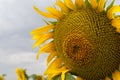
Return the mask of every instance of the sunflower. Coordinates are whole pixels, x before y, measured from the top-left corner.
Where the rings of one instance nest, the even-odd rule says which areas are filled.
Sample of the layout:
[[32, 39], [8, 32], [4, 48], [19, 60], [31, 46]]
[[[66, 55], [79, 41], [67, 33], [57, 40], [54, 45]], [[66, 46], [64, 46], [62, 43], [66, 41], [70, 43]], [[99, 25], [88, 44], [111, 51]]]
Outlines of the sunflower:
[[35, 10], [41, 15], [48, 18], [52, 18], [56, 20], [54, 21], [47, 21], [47, 25], [36, 29], [31, 32], [31, 33], [36, 41], [32, 48], [34, 48], [38, 46], [40, 50], [38, 52], [36, 58], [38, 59], [40, 54], [46, 53], [50, 53], [47, 59], [47, 63], [48, 67], [45, 72], [44, 74], [48, 76], [48, 80], [50, 80], [56, 76], [61, 74], [61, 79], [64, 80], [65, 78], [65, 74], [69, 72], [70, 73], [78, 77], [77, 80], [85, 79], [86, 80], [98, 80], [103, 79], [110, 80], [110, 76], [113, 80], [120, 80], [119, 63], [120, 65], [120, 16], [115, 13], [120, 12], [120, 6], [118, 5], [114, 5], [114, 0], [109, 4], [111, 5], [106, 6], [106, 0], [74, 0], [74, 3], [73, 0], [57, 0], [54, 7], [50, 6], [45, 9], [49, 12], [43, 12], [40, 10], [35, 6], [34, 7]]
[[26, 71], [21, 68], [17, 68], [16, 70], [16, 74], [18, 78], [18, 80], [28, 80], [28, 78], [26, 74]]
[[4, 76], [2, 75], [0, 75], [0, 80], [4, 80]]

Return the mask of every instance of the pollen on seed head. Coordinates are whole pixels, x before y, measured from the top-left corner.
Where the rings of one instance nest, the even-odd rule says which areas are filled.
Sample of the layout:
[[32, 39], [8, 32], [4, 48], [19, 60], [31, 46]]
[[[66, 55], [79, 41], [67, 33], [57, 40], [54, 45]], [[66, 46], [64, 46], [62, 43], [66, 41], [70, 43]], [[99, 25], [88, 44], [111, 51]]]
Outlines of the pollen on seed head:
[[[54, 38], [56, 49], [58, 53], [58, 56], [62, 58], [66, 66], [75, 74], [87, 80], [97, 80], [103, 78], [104, 78], [110, 74], [116, 69], [118, 68], [120, 61], [120, 41], [119, 43], [120, 38], [115, 29], [115, 28], [112, 27], [110, 23], [111, 21], [106, 16], [106, 12], [98, 13], [92, 9], [88, 8], [87, 9], [83, 9], [69, 13], [64, 19], [60, 20], [56, 26], [57, 26], [54, 31]], [[109, 68], [105, 68], [108, 67], [109, 65]]]

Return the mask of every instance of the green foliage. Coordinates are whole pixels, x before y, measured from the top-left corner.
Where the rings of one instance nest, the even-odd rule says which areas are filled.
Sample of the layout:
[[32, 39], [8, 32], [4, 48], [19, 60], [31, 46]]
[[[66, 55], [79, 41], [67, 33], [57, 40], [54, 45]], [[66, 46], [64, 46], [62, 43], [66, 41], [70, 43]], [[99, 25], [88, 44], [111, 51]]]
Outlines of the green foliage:
[[[77, 80], [73, 77], [74, 76], [69, 73], [66, 73], [65, 78], [65, 80]], [[55, 76], [52, 80], [61, 80], [61, 75], [57, 75], [59, 76]]]
[[116, 0], [113, 0], [109, 6], [107, 7], [106, 12], [112, 7], [115, 1]]
[[36, 80], [37, 76], [36, 74], [32, 74], [29, 78], [33, 78], [31, 79]]
[[4, 77], [8, 75], [4, 74], [2, 76]]

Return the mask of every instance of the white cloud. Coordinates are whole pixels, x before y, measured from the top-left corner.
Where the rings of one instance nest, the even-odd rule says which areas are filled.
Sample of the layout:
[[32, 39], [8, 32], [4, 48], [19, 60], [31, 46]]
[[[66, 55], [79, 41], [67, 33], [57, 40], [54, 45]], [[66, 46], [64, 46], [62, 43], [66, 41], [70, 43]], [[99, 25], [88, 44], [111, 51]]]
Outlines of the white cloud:
[[[3, 62], [4, 61], [4, 63], [6, 63], [6, 64], [13, 64], [14, 65], [15, 64], [27, 63], [28, 62], [29, 63], [29, 62], [33, 62], [35, 54], [31, 53], [22, 52], [22, 53], [15, 53], [15, 54], [11, 54], [11, 55], [5, 56], [3, 55], [3, 58], [0, 59], [0, 61], [2, 61]], [[7, 59], [6, 61], [5, 59]], [[5, 60], [5, 61], [4, 60]]]
[[15, 54], [13, 50], [13, 53], [8, 51], [4, 51], [0, 49], [0, 74], [4, 74], [3, 73], [7, 74], [6, 79], [7, 80], [17, 80], [15, 71], [16, 69], [16, 68], [20, 67], [27, 70], [27, 74], [29, 75], [34, 74], [43, 74], [47, 66], [46, 65], [46, 61], [47, 55], [41, 55], [39, 59], [40, 60], [37, 60], [35, 59], [36, 55], [36, 53], [32, 52], [16, 52]]
[[[8, 65], [22, 64], [23, 63], [24, 64], [24, 63], [32, 63], [36, 61], [36, 58], [35, 57], [36, 57], [36, 53], [33, 52], [15, 52], [15, 53], [10, 53], [7, 51], [0, 50], [0, 56], [3, 56], [0, 58], [0, 63], [7, 64]], [[39, 61], [40, 62], [40, 65], [44, 65], [46, 63], [45, 61], [47, 60], [44, 60], [45, 56], [43, 56], [40, 58], [41, 61]], [[3, 54], [4, 53], [4, 54]], [[43, 61], [44, 60], [44, 61]]]

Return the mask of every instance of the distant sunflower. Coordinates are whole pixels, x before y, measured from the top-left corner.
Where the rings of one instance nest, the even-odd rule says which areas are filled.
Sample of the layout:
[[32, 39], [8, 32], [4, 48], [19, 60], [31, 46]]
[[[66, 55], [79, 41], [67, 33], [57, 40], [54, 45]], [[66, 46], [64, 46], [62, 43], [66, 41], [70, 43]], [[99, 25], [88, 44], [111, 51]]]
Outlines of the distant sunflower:
[[17, 68], [16, 71], [16, 75], [17, 73], [18, 80], [28, 80], [28, 78], [26, 74], [26, 71], [21, 68]]
[[[65, 74], [68, 72], [72, 74], [77, 76], [79, 80], [82, 78], [86, 80], [98, 80], [102, 79], [111, 80], [106, 76], [112, 75], [113, 80], [120, 80], [120, 73], [118, 70], [120, 62], [120, 16], [115, 14], [117, 13], [115, 12], [120, 12], [120, 6], [113, 6], [114, 2], [114, 0], [111, 3], [107, 8], [105, 8], [106, 0], [75, 0], [75, 2], [72, 2], [72, 0], [64, 0], [64, 2], [60, 0], [56, 0], [56, 5], [60, 7], [59, 8], [54, 6], [55, 7], [48, 7], [45, 9], [49, 12], [43, 12], [39, 10], [35, 5], [34, 9], [40, 14], [48, 18], [53, 18], [57, 20], [58, 21], [53, 22], [49, 21], [47, 25], [32, 31], [31, 33], [36, 41], [32, 48], [34, 48], [39, 45], [40, 49], [37, 55], [37, 59], [38, 59], [40, 54], [45, 53], [50, 53], [47, 59], [47, 61], [48, 67], [44, 74], [48, 76], [48, 80], [50, 80], [54, 77], [61, 74], [61, 79], [64, 80], [65, 78]], [[51, 42], [47, 41], [51, 39], [52, 39]]]
[[0, 76], [0, 80], [4, 80], [4, 78], [1, 74]]

